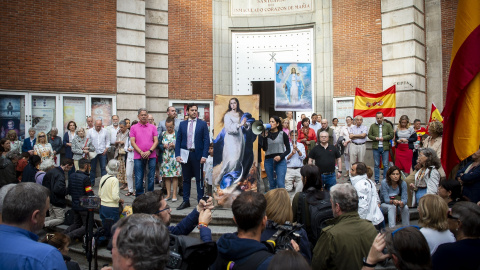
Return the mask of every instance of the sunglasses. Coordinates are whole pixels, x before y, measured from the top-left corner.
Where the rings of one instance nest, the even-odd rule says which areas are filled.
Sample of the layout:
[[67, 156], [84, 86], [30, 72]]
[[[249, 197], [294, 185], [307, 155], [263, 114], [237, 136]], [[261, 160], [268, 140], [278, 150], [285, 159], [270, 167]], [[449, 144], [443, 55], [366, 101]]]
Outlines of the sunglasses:
[[47, 136], [44, 135], [40, 135], [39, 138], [43, 138]]

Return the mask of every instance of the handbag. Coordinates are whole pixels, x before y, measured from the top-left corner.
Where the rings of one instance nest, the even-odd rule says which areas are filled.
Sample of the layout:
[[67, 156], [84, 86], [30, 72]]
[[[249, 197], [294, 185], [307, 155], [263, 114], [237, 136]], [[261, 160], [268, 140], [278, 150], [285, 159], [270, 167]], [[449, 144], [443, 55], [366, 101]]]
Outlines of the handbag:
[[95, 152], [89, 152], [88, 154], [90, 159], [94, 159], [97, 155], [98, 154], [94, 151]]
[[125, 149], [123, 148], [125, 147], [120, 147], [118, 150], [118, 154], [123, 155], [127, 154], [126, 153]]

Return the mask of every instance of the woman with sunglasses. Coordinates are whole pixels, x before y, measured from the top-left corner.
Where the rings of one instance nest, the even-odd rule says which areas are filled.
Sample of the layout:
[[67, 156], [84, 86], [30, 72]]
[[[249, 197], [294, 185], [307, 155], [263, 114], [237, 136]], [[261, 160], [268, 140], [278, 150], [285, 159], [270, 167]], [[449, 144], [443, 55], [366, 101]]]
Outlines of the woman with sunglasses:
[[456, 242], [452, 243], [447, 243], [440, 245], [432, 256], [432, 261], [433, 269], [437, 270], [450, 269], [467, 269], [477, 270], [480, 266], [480, 260], [478, 257], [480, 253], [480, 206], [479, 206], [472, 202], [457, 202], [448, 215], [448, 220], [449, 228], [456, 238]]
[[40, 156], [42, 162], [47, 159], [53, 159], [54, 155], [53, 153], [53, 149], [51, 145], [48, 141], [44, 132], [39, 132], [37, 136], [37, 140], [35, 145], [34, 146], [34, 155], [36, 155]]

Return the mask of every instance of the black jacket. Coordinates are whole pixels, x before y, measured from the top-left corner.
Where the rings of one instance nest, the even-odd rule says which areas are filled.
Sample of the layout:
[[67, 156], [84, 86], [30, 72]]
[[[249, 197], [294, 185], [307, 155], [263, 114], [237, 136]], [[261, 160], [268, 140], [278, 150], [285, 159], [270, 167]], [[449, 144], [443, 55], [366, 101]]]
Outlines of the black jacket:
[[68, 194], [70, 194], [72, 198], [72, 209], [79, 211], [86, 211], [87, 209], [80, 206], [79, 198], [82, 196], [93, 195], [93, 192], [91, 186], [91, 182], [88, 174], [79, 170], [69, 176], [68, 190]]
[[46, 187], [50, 190], [50, 203], [54, 206], [64, 208], [66, 207], [66, 201], [65, 197], [67, 193], [65, 178], [65, 173], [61, 167], [56, 167], [49, 170], [44, 177], [42, 185]]
[[0, 156], [0, 188], [4, 186], [5, 185], [12, 183], [18, 183], [16, 176], [15, 166], [13, 162], [8, 158], [2, 156], [1, 158]]
[[25, 167], [23, 171], [22, 178], [22, 182], [31, 182], [36, 183], [35, 176], [38, 171], [38, 169], [36, 168], [29, 162]]

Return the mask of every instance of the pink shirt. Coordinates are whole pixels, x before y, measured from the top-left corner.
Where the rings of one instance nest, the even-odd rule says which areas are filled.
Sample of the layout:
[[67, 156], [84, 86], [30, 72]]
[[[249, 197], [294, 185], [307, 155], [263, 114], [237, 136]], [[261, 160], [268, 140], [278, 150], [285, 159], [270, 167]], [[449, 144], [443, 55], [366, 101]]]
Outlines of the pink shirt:
[[[130, 127], [130, 137], [135, 138], [135, 142], [140, 149], [144, 152], [150, 150], [154, 142], [154, 137], [158, 137], [157, 128], [153, 125], [148, 123], [145, 125], [140, 124], [142, 123], [138, 123]], [[134, 159], [141, 159], [141, 154], [134, 150]], [[149, 158], [156, 158], [156, 151], [154, 151], [150, 154]]]

